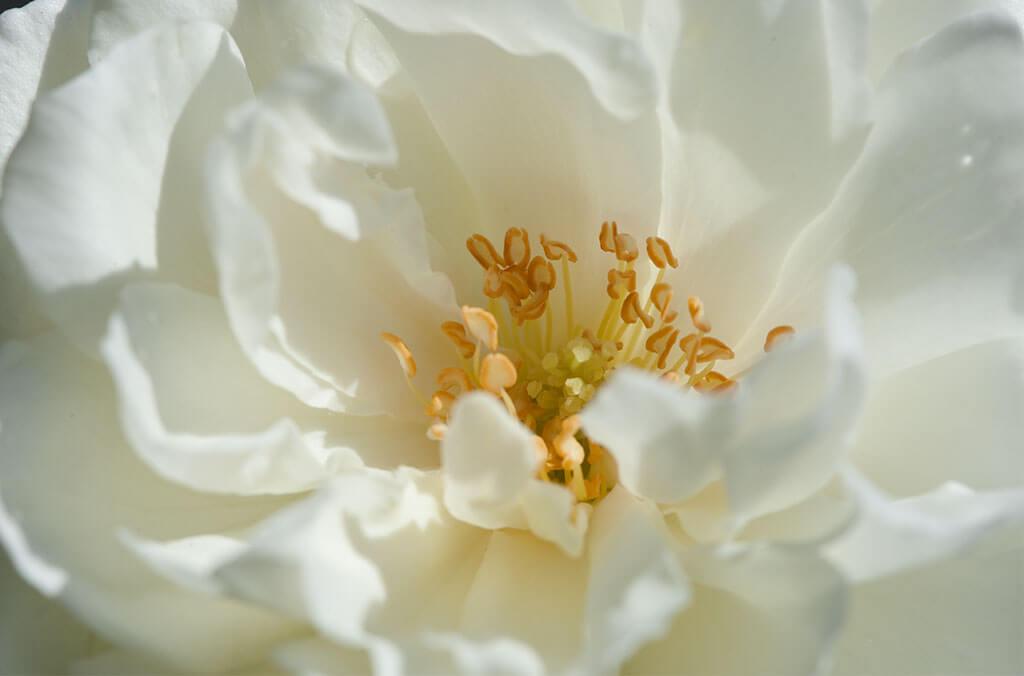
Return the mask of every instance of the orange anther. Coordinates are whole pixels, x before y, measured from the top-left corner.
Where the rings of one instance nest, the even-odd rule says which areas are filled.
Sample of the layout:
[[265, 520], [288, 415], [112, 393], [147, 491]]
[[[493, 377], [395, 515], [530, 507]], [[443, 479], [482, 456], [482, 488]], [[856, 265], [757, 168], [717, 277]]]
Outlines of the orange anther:
[[542, 256], [535, 256], [530, 262], [527, 272], [527, 280], [531, 290], [536, 291], [542, 288], [551, 289], [555, 288], [556, 282], [556, 277], [555, 270], [552, 264]]
[[446, 321], [441, 324], [441, 330], [448, 338], [454, 342], [463, 359], [472, 357], [476, 349], [475, 343], [467, 338], [465, 327], [461, 323], [453, 321]]
[[417, 369], [416, 363], [410, 350], [400, 338], [393, 334], [385, 332], [380, 334], [383, 341], [393, 350], [407, 378], [415, 377]]
[[771, 351], [776, 345], [778, 341], [794, 334], [795, 330], [792, 326], [786, 325], [781, 325], [772, 329], [767, 333], [764, 345], [764, 351], [767, 352]]
[[500, 268], [496, 265], [492, 265], [487, 270], [484, 277], [484, 294], [490, 298], [497, 298], [501, 297], [503, 290], [503, 282]]
[[521, 301], [530, 295], [531, 289], [528, 280], [524, 271], [515, 268], [504, 270], [501, 274], [502, 282], [512, 293], [515, 297]]
[[716, 338], [704, 336], [701, 343], [700, 353], [697, 360], [702, 363], [710, 361], [725, 360], [730, 360], [734, 358], [735, 354], [732, 349], [723, 342]]
[[485, 270], [495, 265], [501, 266], [503, 262], [501, 257], [489, 239], [482, 235], [478, 234], [473, 234], [466, 242], [467, 248], [471, 254]]
[[716, 371], [711, 371], [705, 375], [702, 379], [694, 384], [694, 389], [700, 392], [725, 392], [735, 387], [737, 383], [726, 376]]
[[645, 312], [639, 303], [639, 298], [637, 292], [633, 291], [628, 294], [625, 299], [620, 313], [621, 319], [628, 324], [632, 324], [639, 320], [643, 323], [646, 328], [651, 328], [654, 323], [654, 318]]
[[645, 343], [645, 349], [650, 352], [657, 354], [658, 358], [657, 364], [658, 368], [664, 368], [666, 364], [668, 356], [674, 346], [679, 334], [679, 330], [667, 325], [660, 328], [649, 337]]
[[573, 415], [562, 421], [561, 427], [553, 443], [556, 453], [563, 458], [563, 468], [567, 469], [579, 466], [585, 460], [585, 451], [581, 444], [574, 438], [580, 427], [579, 416]]
[[649, 258], [654, 265], [660, 269], [664, 269], [667, 265], [673, 268], [678, 268], [679, 261], [674, 255], [667, 241], [659, 237], [648, 237], [646, 240], [646, 247]]
[[599, 242], [601, 250], [607, 252], [614, 253], [616, 250], [615, 240], [618, 234], [617, 223], [613, 222], [610, 223], [606, 221], [602, 223], [601, 230], [599, 236]]
[[517, 371], [511, 360], [506, 355], [499, 353], [492, 353], [483, 358], [480, 369], [480, 381], [483, 388], [492, 393], [501, 395], [502, 391], [515, 385], [517, 378]]
[[451, 392], [456, 395], [472, 390], [472, 386], [470, 378], [466, 371], [460, 368], [449, 367], [441, 370], [437, 377], [437, 383], [440, 389]]
[[662, 374], [661, 379], [670, 383], [674, 384], [678, 384], [681, 380], [681, 378], [677, 372], [673, 371]]
[[492, 351], [496, 350], [498, 346], [498, 324], [496, 318], [489, 312], [480, 308], [468, 306], [462, 306], [462, 312], [463, 320], [468, 331], [476, 340], [484, 344]]
[[633, 262], [639, 255], [639, 251], [635, 239], [626, 233], [616, 234], [614, 239], [615, 255], [618, 260], [624, 262]]
[[426, 415], [433, 417], [446, 417], [451, 407], [455, 400], [455, 396], [444, 390], [437, 390], [431, 397], [425, 408]]
[[711, 326], [706, 320], [704, 314], [704, 307], [702, 302], [697, 296], [690, 296], [688, 299], [688, 309], [693, 325], [700, 331], [706, 333], [711, 330]]
[[608, 271], [608, 282], [606, 290], [610, 297], [616, 299], [620, 298], [623, 294], [635, 291], [636, 287], [636, 272], [632, 270], [621, 271], [613, 268]]
[[578, 259], [576, 254], [571, 247], [560, 241], [547, 239], [543, 234], [540, 237], [540, 242], [545, 255], [550, 260], [559, 260], [564, 257], [568, 257], [569, 262], [575, 263]]
[[650, 295], [650, 299], [653, 304], [659, 311], [663, 320], [665, 319], [669, 310], [669, 306], [673, 297], [673, 292], [671, 286], [666, 283], [657, 283], [652, 289]]
[[504, 260], [506, 265], [510, 267], [524, 267], [530, 262], [530, 248], [529, 235], [524, 229], [518, 228], [509, 228], [506, 232], [504, 240]]
[[542, 287], [522, 304], [516, 311], [516, 318], [518, 323], [528, 320], [536, 319], [542, 316], [546, 309], [549, 296], [549, 290]]
[[448, 426], [443, 423], [433, 423], [428, 429], [426, 435], [428, 439], [435, 441], [441, 441], [448, 430]]

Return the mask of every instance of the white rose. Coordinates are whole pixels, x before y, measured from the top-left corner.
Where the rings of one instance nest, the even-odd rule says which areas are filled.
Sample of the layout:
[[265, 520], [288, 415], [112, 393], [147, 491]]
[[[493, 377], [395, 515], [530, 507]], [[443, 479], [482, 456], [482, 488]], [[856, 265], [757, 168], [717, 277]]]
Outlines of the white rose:
[[812, 2], [580, 1], [147, 2], [36, 2], [0, 16], [1, 347], [0, 352], [0, 538], [19, 576], [73, 614], [73, 619], [5, 575], [0, 670], [93, 672], [516, 673], [865, 674], [1024, 672], [1020, 524], [1024, 511], [1024, 182], [1024, 39], [1014, 17], [993, 2], [816, 0]]

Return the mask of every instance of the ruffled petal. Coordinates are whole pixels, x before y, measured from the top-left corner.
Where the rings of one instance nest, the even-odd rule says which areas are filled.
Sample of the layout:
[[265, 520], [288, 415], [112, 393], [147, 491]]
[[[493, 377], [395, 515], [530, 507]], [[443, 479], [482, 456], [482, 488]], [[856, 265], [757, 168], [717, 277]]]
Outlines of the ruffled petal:
[[643, 649], [626, 666], [625, 673], [742, 676], [750, 674], [818, 674], [826, 672], [832, 647], [839, 634], [846, 611], [846, 587], [840, 575], [825, 562], [805, 550], [736, 545], [728, 548], [692, 550], [685, 558], [686, 571], [695, 581], [692, 604], [680, 614], [667, 637]]
[[[0, 493], [7, 511], [23, 538], [20, 544], [8, 542], [9, 528], [0, 529], [0, 537], [10, 552], [23, 551], [61, 575], [38, 589], [58, 598], [101, 636], [126, 649], [146, 653], [180, 671], [211, 671], [241, 667], [258, 659], [274, 641], [292, 631], [292, 625], [259, 610], [191, 594], [166, 583], [125, 554], [116, 534], [124, 528], [152, 537], [173, 539], [197, 532], [216, 532], [250, 525], [281, 505], [279, 500], [206, 497], [162, 481], [141, 463], [119, 435], [112, 388], [102, 367], [52, 335], [28, 345], [9, 343], [0, 354]], [[26, 580], [36, 585], [40, 578], [29, 573]]]
[[783, 323], [799, 327], [813, 321], [813, 300], [824, 280], [823, 271], [837, 259], [848, 263], [859, 277], [858, 304], [863, 313], [866, 349], [872, 374], [883, 375], [977, 343], [1020, 334], [1024, 328], [1024, 231], [1018, 226], [1022, 219], [1021, 176], [1024, 171], [1024, 42], [1019, 25], [1005, 15], [983, 14], [962, 21], [917, 46], [896, 63], [879, 85], [875, 123], [866, 148], [828, 210], [809, 227], [788, 258], [785, 273], [769, 305], [748, 337], [751, 348], [771, 325]]
[[424, 385], [455, 352], [439, 330], [440, 322], [457, 315], [449, 282], [430, 270], [421, 217], [411, 194], [390, 189], [370, 175], [365, 167], [392, 164], [396, 152], [382, 110], [370, 91], [338, 71], [312, 66], [291, 71], [235, 117], [229, 132], [211, 148], [207, 186], [212, 245], [218, 265], [222, 293], [236, 336], [264, 376], [314, 406], [361, 414], [388, 412], [407, 418], [422, 419], [420, 406], [408, 391], [398, 364], [379, 334], [386, 331], [403, 337], [415, 353]]
[[768, 297], [787, 254], [801, 230], [830, 202], [836, 188], [861, 148], [869, 123], [870, 97], [864, 71], [868, 30], [866, 4], [860, 0], [782, 1], [767, 3], [682, 2], [647, 2], [644, 41], [655, 54], [667, 52], [663, 72], [668, 120], [664, 123], [662, 236], [670, 240], [684, 262], [672, 279], [674, 287], [700, 296], [710, 309], [717, 334], [731, 343], [739, 339]]
[[444, 503], [449, 512], [457, 518], [482, 528], [493, 529], [507, 528], [528, 529], [541, 538], [556, 544], [573, 557], [581, 553], [590, 513], [589, 505], [576, 502], [567, 487], [543, 482], [536, 478], [537, 458], [532, 436], [527, 429], [509, 415], [495, 397], [484, 393], [471, 393], [460, 398], [453, 411], [449, 428], [442, 441], [441, 462], [445, 488]]
[[[42, 294], [48, 314], [67, 332], [91, 350], [102, 333], [119, 286], [126, 280], [164, 272], [164, 253], [170, 242], [180, 243], [194, 255], [193, 264], [202, 268], [201, 223], [187, 205], [195, 203], [194, 196], [182, 199], [198, 167], [197, 153], [201, 153], [209, 133], [220, 121], [226, 109], [246, 97], [250, 89], [244, 66], [229, 37], [218, 27], [197, 24], [148, 32], [125, 44], [103, 62], [67, 84], [38, 98], [24, 136], [7, 165], [0, 215], [36, 290]], [[166, 257], [184, 265], [187, 257], [180, 248]]]
[[866, 581], [919, 567], [960, 553], [986, 536], [1010, 525], [1024, 521], [1024, 489], [983, 492], [975, 492], [960, 484], [950, 482], [924, 495], [892, 501], [852, 467], [844, 469], [844, 485], [858, 500], [859, 516], [853, 526], [825, 548], [826, 555], [850, 580]]

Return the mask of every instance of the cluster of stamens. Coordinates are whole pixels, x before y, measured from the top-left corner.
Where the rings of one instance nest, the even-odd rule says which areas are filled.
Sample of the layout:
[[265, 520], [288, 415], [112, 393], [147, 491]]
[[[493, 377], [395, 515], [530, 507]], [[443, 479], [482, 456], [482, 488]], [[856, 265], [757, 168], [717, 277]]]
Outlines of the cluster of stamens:
[[[680, 266], [668, 242], [658, 237], [646, 238], [646, 259], [656, 273], [645, 288], [638, 287], [636, 264], [641, 258], [637, 242], [614, 222], [601, 224], [599, 248], [615, 258], [607, 274], [607, 304], [597, 327], [584, 327], [575, 322], [570, 266], [579, 259], [567, 244], [540, 236], [540, 252], [532, 256], [531, 237], [523, 228], [508, 229], [500, 252], [488, 238], [477, 233], [467, 240], [468, 251], [484, 270], [483, 294], [489, 299], [488, 309], [463, 306], [461, 322], [445, 321], [440, 329], [452, 342], [462, 366], [443, 368], [436, 379], [438, 389], [429, 397], [420, 394], [412, 382], [417, 366], [410, 350], [399, 337], [386, 333], [381, 336], [394, 351], [414, 392], [419, 396], [431, 421], [427, 434], [433, 440], [443, 439], [453, 404], [461, 394], [474, 390], [487, 391], [502, 401], [509, 412], [534, 433], [538, 478], [567, 485], [579, 501], [597, 501], [614, 487], [615, 466], [606, 450], [582, 434], [578, 414], [614, 369], [624, 364], [658, 372], [664, 380], [701, 392], [722, 393], [734, 388], [737, 382], [715, 369], [719, 363], [735, 358], [731, 347], [714, 337], [701, 300], [693, 295], [685, 301], [689, 330], [678, 327], [679, 312], [673, 307], [674, 289], [664, 280], [668, 269]], [[770, 351], [779, 340], [793, 333], [792, 326], [778, 326], [767, 333], [764, 349]], [[561, 304], [564, 321], [555, 322], [555, 306]]]

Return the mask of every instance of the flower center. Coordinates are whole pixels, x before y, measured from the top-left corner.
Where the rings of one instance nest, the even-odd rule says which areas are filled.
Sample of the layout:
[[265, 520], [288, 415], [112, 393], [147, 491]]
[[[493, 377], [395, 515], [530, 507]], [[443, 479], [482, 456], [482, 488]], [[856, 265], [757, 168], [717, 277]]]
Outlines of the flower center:
[[[582, 433], [578, 414], [616, 367], [627, 365], [653, 371], [680, 387], [715, 394], [733, 389], [737, 382], [717, 370], [718, 363], [735, 358], [732, 348], [713, 336], [701, 299], [691, 295], [686, 302], [687, 321], [676, 324], [680, 313], [673, 307], [674, 291], [665, 280], [667, 270], [680, 265], [668, 242], [658, 237], [646, 238], [645, 254], [655, 278], [644, 288], [638, 288], [636, 265], [642, 258], [636, 240], [613, 223], [604, 222], [597, 240], [601, 251], [611, 256], [606, 288], [607, 302], [599, 321], [588, 324], [576, 321], [571, 272], [578, 258], [569, 244], [539, 236], [540, 252], [533, 256], [531, 238], [525, 229], [511, 228], [506, 232], [501, 252], [484, 236], [476, 233], [466, 241], [469, 252], [483, 269], [483, 294], [489, 299], [488, 308], [462, 307], [462, 322], [446, 321], [439, 328], [454, 344], [461, 365], [442, 369], [436, 380], [438, 389], [428, 398], [411, 383], [417, 367], [411, 351], [399, 337], [385, 332], [381, 337], [395, 351], [412, 391], [421, 399], [431, 422], [426, 435], [436, 441], [444, 437], [452, 405], [461, 394], [479, 388], [502, 400], [508, 411], [534, 433], [538, 478], [566, 485], [579, 501], [598, 501], [615, 485], [615, 466], [606, 450]], [[794, 331], [790, 326], [779, 326], [767, 333], [765, 351]]]

